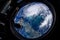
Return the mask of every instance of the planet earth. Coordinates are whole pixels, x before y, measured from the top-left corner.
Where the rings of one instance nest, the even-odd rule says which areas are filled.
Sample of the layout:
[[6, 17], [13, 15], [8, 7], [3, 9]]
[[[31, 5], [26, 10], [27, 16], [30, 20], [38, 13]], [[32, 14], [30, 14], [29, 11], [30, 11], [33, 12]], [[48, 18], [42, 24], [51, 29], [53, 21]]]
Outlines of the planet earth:
[[31, 39], [40, 37], [46, 33], [47, 33], [50, 28], [51, 28], [53, 20], [53, 15], [49, 7], [45, 4], [41, 2], [34, 2], [30, 3], [20, 8], [18, 12], [17, 11], [16, 15], [14, 19], [14, 23], [20, 25], [20, 27], [18, 29], [17, 26], [14, 26], [14, 28], [17, 32], [18, 33], [22, 36], [26, 38], [31, 38]]

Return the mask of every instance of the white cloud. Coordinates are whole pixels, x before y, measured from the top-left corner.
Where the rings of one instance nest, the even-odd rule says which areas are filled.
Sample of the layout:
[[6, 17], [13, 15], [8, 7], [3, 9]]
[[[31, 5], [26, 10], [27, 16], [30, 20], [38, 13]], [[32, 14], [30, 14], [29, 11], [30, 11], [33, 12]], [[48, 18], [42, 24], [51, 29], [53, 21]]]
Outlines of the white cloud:
[[52, 14], [48, 14], [45, 18], [43, 22], [41, 23], [40, 28], [41, 28], [47, 25], [49, 20], [51, 22], [52, 22], [51, 18], [52, 20]]

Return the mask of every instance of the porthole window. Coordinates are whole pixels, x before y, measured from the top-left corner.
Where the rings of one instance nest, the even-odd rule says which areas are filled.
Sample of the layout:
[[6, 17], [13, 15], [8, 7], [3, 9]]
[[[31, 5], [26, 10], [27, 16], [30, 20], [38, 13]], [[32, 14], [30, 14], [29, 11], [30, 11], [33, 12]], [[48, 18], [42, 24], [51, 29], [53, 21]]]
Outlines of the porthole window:
[[29, 39], [36, 39], [37, 37], [37, 39], [45, 35], [50, 32], [53, 27], [53, 26], [55, 22], [55, 12], [53, 7], [49, 2], [43, 1], [32, 1], [34, 2], [29, 2], [24, 5], [22, 4], [24, 4], [24, 2], [20, 5], [22, 5], [21, 8], [20, 6], [18, 12], [15, 13], [14, 17], [12, 17], [12, 20], [10, 25], [12, 26], [10, 26], [12, 33], [13, 31], [14, 36], [15, 34], [19, 39], [23, 38], [22, 39], [24, 38]]

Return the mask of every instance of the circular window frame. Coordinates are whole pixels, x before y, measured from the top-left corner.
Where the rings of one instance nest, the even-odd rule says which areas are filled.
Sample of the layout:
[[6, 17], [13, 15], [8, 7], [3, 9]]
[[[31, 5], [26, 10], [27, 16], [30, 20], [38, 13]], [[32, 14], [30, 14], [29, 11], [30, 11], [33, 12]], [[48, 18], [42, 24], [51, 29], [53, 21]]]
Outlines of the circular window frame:
[[[28, 1], [28, 3], [26, 3], [27, 1], [24, 2], [24, 1], [21, 2], [21, 4], [18, 5], [20, 9], [22, 7], [30, 3], [32, 3], [32, 2], [40, 2], [46, 5], [49, 7], [52, 13], [53, 16], [53, 22], [52, 22], [51, 28], [47, 32], [38, 38], [35, 38], [32, 40], [40, 39], [46, 36], [46, 35], [49, 34], [50, 32], [53, 28], [56, 21], [56, 13], [54, 8], [53, 5], [47, 1], [43, 1], [43, 0], [42, 1]], [[15, 35], [18, 39], [25, 40], [26, 39], [26, 40], [31, 40], [31, 39], [26, 38], [21, 35], [19, 33], [17, 33], [17, 31], [14, 29], [14, 25], [13, 24], [14, 24], [14, 21], [13, 20], [16, 14], [16, 13], [12, 13], [11, 18], [10, 18], [10, 29], [11, 29], [11, 31], [13, 33], [13, 35]], [[24, 4], [25, 3], [25, 4]], [[20, 6], [19, 5], [20, 5]]]

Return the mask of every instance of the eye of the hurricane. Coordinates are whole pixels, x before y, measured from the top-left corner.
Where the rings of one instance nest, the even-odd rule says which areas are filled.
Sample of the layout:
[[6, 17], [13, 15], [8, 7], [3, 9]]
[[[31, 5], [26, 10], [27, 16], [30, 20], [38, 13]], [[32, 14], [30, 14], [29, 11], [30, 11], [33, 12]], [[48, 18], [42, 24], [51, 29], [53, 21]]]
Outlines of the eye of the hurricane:
[[17, 14], [14, 19], [14, 24], [15, 22], [14, 28], [19, 34], [26, 38], [31, 38], [31, 39], [40, 37], [44, 34], [47, 33], [47, 32], [51, 27], [53, 20], [53, 15], [51, 11], [48, 6], [43, 3], [36, 3], [32, 2], [34, 3], [30, 3], [26, 5], [19, 9], [19, 12], [18, 10]]

